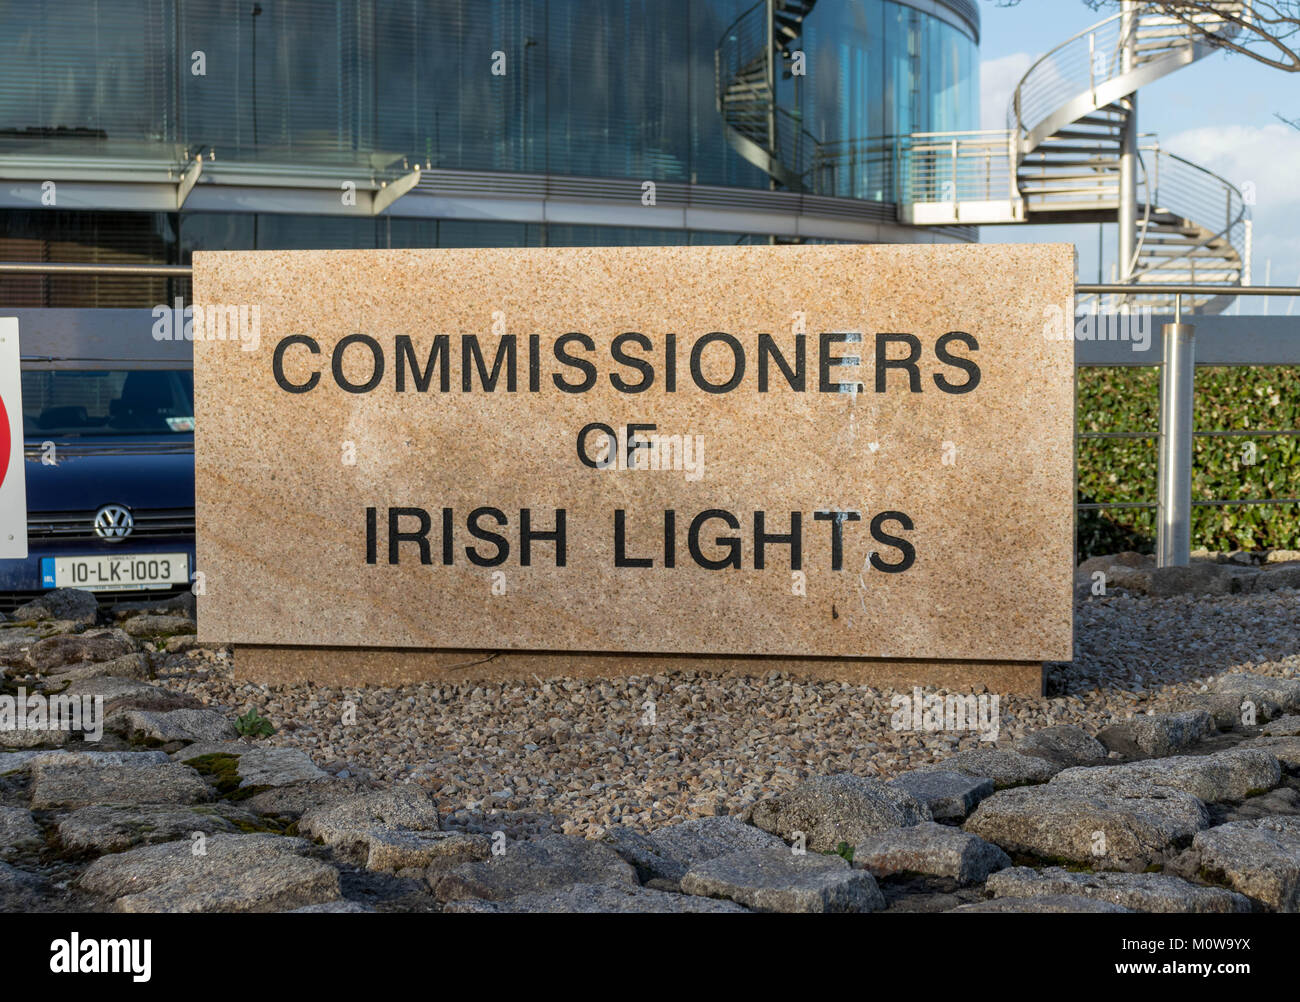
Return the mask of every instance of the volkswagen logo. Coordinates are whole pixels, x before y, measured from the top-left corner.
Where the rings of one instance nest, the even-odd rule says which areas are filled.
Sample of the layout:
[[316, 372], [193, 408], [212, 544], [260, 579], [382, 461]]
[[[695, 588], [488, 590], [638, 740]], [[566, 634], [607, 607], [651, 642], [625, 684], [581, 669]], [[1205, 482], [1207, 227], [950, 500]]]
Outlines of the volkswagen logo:
[[102, 507], [96, 512], [93, 523], [94, 532], [99, 537], [109, 541], [117, 541], [129, 536], [133, 528], [133, 518], [129, 510], [123, 506], [110, 504]]

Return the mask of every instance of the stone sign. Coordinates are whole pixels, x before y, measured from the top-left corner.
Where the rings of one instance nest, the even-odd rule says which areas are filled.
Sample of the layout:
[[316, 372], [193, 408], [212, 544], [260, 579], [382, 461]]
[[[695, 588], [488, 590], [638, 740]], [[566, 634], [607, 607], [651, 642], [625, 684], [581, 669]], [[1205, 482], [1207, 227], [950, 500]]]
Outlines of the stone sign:
[[1072, 311], [1074, 252], [1069, 245], [795, 246], [234, 252], [195, 254], [196, 454], [200, 639], [263, 649], [319, 647], [432, 650], [676, 655], [1032, 664], [1071, 659], [1073, 344], [1044, 334]]

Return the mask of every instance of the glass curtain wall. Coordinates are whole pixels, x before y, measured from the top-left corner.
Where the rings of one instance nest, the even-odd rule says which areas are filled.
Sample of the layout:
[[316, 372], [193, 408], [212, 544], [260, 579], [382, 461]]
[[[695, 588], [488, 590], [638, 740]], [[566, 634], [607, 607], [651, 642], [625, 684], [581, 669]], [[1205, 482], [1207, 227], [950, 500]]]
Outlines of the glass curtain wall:
[[[211, 150], [219, 160], [387, 166], [405, 158], [435, 167], [666, 180], [767, 189], [771, 179], [730, 149], [715, 101], [714, 54], [724, 31], [754, 0], [113, 0], [33, 0], [0, 5], [0, 151], [77, 156], [145, 156], [174, 161], [187, 151]], [[779, 81], [778, 100], [829, 153], [879, 148], [890, 135], [976, 127], [976, 45], [964, 33], [932, 16], [893, 0], [819, 0], [803, 22], [807, 75]], [[883, 180], [865, 168], [836, 179], [837, 195], [888, 201]]]

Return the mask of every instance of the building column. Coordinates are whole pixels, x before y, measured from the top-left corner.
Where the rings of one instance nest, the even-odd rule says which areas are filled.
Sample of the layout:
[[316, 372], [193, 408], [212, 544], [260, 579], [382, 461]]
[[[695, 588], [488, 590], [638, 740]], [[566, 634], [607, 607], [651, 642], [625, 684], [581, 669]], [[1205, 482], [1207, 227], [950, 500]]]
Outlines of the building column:
[[[1127, 112], [1121, 134], [1117, 220], [1118, 238], [1118, 274], [1120, 282], [1130, 282], [1133, 276], [1133, 259], [1136, 246], [1137, 213], [1138, 129], [1137, 96], [1135, 91], [1121, 101]], [[1137, 6], [1134, 0], [1124, 0], [1121, 17], [1121, 37], [1124, 43], [1121, 53], [1121, 73], [1129, 73], [1135, 66]]]

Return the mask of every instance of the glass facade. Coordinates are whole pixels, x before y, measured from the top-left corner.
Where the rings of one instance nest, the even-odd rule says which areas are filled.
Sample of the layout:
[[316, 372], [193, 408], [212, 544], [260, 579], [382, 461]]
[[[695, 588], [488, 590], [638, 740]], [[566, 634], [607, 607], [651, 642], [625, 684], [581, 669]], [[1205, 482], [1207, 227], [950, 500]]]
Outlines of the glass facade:
[[[769, 179], [728, 147], [715, 101], [714, 55], [725, 30], [754, 3], [745, 0], [209, 0], [48, 0], [0, 6], [0, 153], [19, 149], [171, 157], [184, 150], [213, 149], [219, 159], [358, 161], [385, 154], [437, 167], [651, 179], [766, 188]], [[889, 0], [819, 0], [802, 22], [806, 74], [779, 81], [778, 104], [796, 112], [819, 143], [840, 143], [903, 133], [976, 128], [976, 43], [961, 30], [917, 9]]]
[[[752, 0], [118, 0], [30, 0], [0, 4], [0, 158], [73, 158], [90, 165], [179, 164], [202, 150], [220, 165], [245, 164], [289, 174], [300, 166], [391, 168], [409, 163], [434, 168], [664, 181], [767, 190], [774, 180], [732, 146], [718, 106], [715, 53], [736, 21], [765, 11]], [[962, 9], [958, 1], [800, 0], [804, 75], [779, 75], [775, 101], [830, 168], [808, 173], [810, 191], [881, 202], [892, 202], [888, 145], [894, 134], [977, 128], [977, 45], [972, 27], [921, 10]], [[78, 211], [0, 208], [0, 259], [183, 262], [197, 248], [427, 246], [494, 244], [744, 242], [752, 235], [442, 220], [258, 214], [98, 212], [83, 201]], [[0, 288], [12, 289], [14, 280], [50, 289], [52, 279], [5, 279]]]

